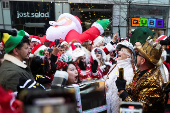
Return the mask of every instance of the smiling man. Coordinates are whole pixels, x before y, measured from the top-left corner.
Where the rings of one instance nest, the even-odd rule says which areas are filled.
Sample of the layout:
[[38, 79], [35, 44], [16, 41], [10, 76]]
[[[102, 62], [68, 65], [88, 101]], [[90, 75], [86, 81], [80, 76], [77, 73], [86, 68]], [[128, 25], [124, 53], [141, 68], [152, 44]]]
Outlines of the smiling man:
[[18, 31], [18, 35], [16, 37], [12, 36], [7, 33], [3, 33], [2, 38], [3, 43], [4, 41], [5, 49], [5, 53], [6, 53], [4, 57], [4, 61], [1, 66], [0, 71], [0, 84], [7, 90], [11, 89], [9, 90], [17, 91], [17, 86], [19, 82], [19, 78], [22, 77], [23, 77], [26, 79], [34, 79], [30, 69], [28, 66], [23, 63], [23, 61], [28, 60], [29, 58], [30, 51], [29, 46], [29, 40], [27, 36], [26, 36], [24, 31], [22, 30], [20, 31]]

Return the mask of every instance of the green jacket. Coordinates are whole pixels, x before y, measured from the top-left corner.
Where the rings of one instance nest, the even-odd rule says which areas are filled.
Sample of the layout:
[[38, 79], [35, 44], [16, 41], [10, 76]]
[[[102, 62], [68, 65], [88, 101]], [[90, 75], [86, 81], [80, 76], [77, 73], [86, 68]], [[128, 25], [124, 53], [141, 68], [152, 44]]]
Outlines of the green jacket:
[[26, 78], [27, 79], [34, 79], [30, 69], [29, 67], [19, 60], [11, 55], [7, 54], [5, 54], [4, 58], [4, 62], [2, 64], [0, 68], [0, 83], [4, 89], [5, 88], [7, 90], [12, 89], [10, 90], [17, 91], [17, 86], [19, 82], [19, 78], [22, 77]]

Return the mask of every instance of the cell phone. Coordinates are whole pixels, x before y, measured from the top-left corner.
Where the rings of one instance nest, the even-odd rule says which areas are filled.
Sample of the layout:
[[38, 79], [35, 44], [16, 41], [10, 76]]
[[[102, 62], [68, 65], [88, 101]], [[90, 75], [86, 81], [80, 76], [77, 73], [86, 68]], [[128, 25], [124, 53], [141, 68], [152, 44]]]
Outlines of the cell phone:
[[55, 42], [55, 44], [56, 46], [60, 44], [60, 39], [56, 39]]
[[120, 113], [142, 113], [143, 111], [143, 103], [137, 102], [122, 102], [120, 105]]

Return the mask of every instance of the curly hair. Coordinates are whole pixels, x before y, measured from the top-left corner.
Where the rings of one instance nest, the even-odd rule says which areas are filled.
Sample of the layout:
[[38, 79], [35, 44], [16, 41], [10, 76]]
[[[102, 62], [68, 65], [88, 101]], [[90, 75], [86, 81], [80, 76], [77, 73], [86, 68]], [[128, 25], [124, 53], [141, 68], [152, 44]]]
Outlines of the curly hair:
[[[19, 49], [20, 50], [23, 46], [24, 43], [28, 43], [30, 45], [29, 37], [25, 35], [23, 38], [15, 48]], [[12, 54], [13, 52], [13, 50], [12, 50], [7, 54]]]

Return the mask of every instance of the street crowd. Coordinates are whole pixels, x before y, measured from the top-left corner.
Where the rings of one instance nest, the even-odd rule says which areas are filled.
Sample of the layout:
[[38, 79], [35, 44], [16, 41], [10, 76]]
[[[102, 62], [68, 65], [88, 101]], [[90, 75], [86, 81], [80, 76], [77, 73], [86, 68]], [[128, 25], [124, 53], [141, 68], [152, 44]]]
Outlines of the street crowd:
[[[42, 44], [40, 37], [31, 35], [22, 30], [18, 31], [17, 36], [12, 36], [7, 33], [2, 33], [1, 36], [3, 42], [0, 46], [0, 85], [1, 83], [0, 91], [1, 95], [0, 100], [0, 110], [4, 113], [10, 112], [11, 113], [19, 113], [21, 103], [17, 101], [17, 96], [21, 93], [23, 89], [30, 89], [43, 90], [50, 89], [54, 79], [61, 71], [60, 75], [67, 73], [69, 77], [66, 77], [66, 83], [61, 85], [68, 86], [73, 84], [77, 84], [93, 80], [97, 80], [101, 79], [105, 80], [105, 84], [107, 111], [109, 113], [119, 113], [119, 106], [122, 101], [132, 102], [139, 102], [143, 103], [143, 113], [164, 113], [168, 104], [169, 94], [169, 77], [170, 66], [166, 59], [166, 50], [160, 43], [160, 39], [157, 43], [155, 37], [141, 35], [140, 33], [144, 29], [149, 29], [147, 28], [139, 28], [141, 31], [137, 32], [139, 36], [132, 39], [136, 43], [131, 43], [128, 38], [127, 39], [119, 39], [117, 32], [112, 38], [110, 42], [106, 43], [104, 38], [100, 35], [93, 40], [87, 40], [80, 42], [75, 39], [69, 42], [61, 39], [53, 41], [45, 40]], [[6, 91], [10, 90], [15, 93], [16, 98], [11, 107], [10, 103], [12, 96]], [[120, 81], [119, 74], [119, 68], [124, 68], [124, 79]], [[169, 36], [164, 40], [170, 41]], [[140, 35], [144, 38], [140, 40]], [[64, 78], [64, 76], [60, 76], [60, 78]], [[131, 37], [135, 34], [134, 32]]]

